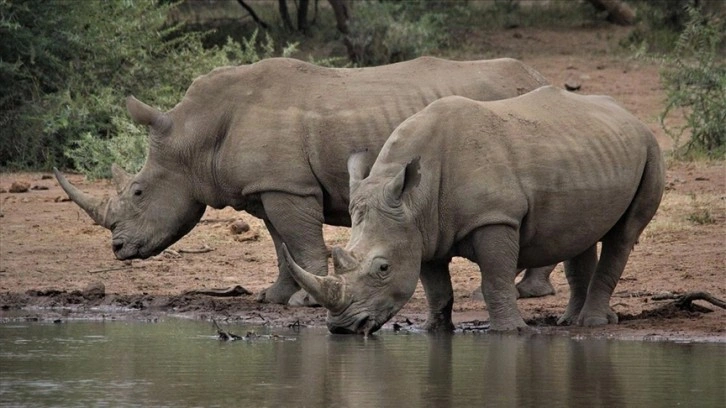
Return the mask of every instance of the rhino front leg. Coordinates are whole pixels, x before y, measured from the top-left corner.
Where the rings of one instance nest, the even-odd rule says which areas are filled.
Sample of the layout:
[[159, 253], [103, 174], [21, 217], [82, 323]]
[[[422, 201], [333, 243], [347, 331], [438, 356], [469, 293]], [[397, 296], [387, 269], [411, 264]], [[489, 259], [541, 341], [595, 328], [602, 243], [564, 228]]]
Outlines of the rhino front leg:
[[325, 275], [327, 271], [327, 249], [324, 242], [322, 231], [323, 218], [322, 207], [314, 196], [302, 197], [281, 193], [264, 193], [261, 198], [266, 216], [265, 223], [269, 230], [275, 246], [278, 259], [279, 274], [275, 283], [270, 287], [262, 291], [257, 297], [257, 301], [269, 303], [288, 304], [295, 306], [313, 306], [319, 303], [299, 287], [292, 277], [282, 252], [282, 244], [285, 243], [296, 262], [308, 271], [318, 275]]
[[490, 328], [494, 331], [511, 331], [527, 327], [516, 306], [517, 292], [514, 281], [517, 271], [517, 263], [519, 251], [518, 231], [513, 228], [503, 225], [493, 225], [480, 228], [472, 233], [472, 242], [475, 259], [480, 268], [482, 275], [482, 291], [490, 316]]
[[578, 317], [586, 300], [589, 285], [593, 274], [597, 265], [597, 246], [593, 245], [581, 254], [569, 260], [564, 262], [565, 273], [570, 289], [570, 296], [567, 308], [563, 316], [561, 316], [557, 323], [561, 325], [568, 325], [573, 324]]
[[429, 309], [427, 320], [424, 326], [427, 331], [432, 332], [451, 332], [455, 329], [452, 320], [453, 292], [449, 268], [449, 260], [443, 261], [425, 262], [421, 264], [421, 271], [420, 278], [427, 298]]
[[527, 298], [548, 296], [555, 294], [555, 290], [549, 279], [551, 273], [557, 264], [548, 266], [536, 268], [529, 268], [524, 271], [524, 274], [522, 279], [516, 286], [520, 298]]

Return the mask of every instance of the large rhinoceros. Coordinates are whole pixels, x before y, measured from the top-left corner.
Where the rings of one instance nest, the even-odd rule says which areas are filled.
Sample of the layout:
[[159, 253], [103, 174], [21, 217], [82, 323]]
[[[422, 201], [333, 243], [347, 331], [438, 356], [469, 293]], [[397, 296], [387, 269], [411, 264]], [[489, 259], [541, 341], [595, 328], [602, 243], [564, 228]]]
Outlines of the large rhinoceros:
[[[347, 158], [352, 152], [369, 150], [372, 161], [393, 129], [407, 118], [442, 96], [460, 95], [479, 100], [503, 99], [528, 92], [546, 83], [540, 74], [519, 61], [512, 59], [457, 62], [428, 57], [375, 68], [338, 69], [324, 68], [293, 59], [275, 58], [244, 66], [220, 68], [195, 80], [180, 103], [165, 114], [129, 96], [126, 103], [132, 119], [150, 128], [150, 146], [147, 162], [135, 177], [113, 168], [119, 196], [108, 200], [100, 200], [83, 194], [56, 172], [58, 180], [69, 196], [99, 224], [112, 230], [112, 249], [118, 259], [145, 258], [159, 253], [191, 230], [202, 216], [206, 206], [221, 208], [229, 206], [263, 219], [276, 246], [280, 273], [274, 285], [261, 293], [257, 299], [268, 302], [305, 304], [307, 300], [301, 291], [291, 300], [298, 288], [281, 256], [281, 243], [285, 242], [300, 264], [313, 273], [323, 275], [327, 272], [327, 252], [322, 233], [322, 223], [349, 227]], [[538, 276], [548, 284], [546, 271]]]
[[[453, 294], [448, 265], [453, 255], [463, 256], [477, 263], [482, 273], [482, 289], [490, 316], [491, 330], [511, 330], [527, 327], [516, 306], [515, 274], [518, 267], [535, 267], [563, 261], [571, 293], [569, 304], [559, 323], [574, 323], [589, 326], [618, 322], [608, 303], [637, 239], [658, 208], [664, 188], [664, 166], [659, 146], [648, 128], [609, 97], [575, 95], [553, 87], [543, 87], [525, 95], [503, 101], [479, 102], [456, 96], [442, 98], [401, 124], [389, 137], [366, 178], [367, 168], [354, 154], [349, 160], [352, 230], [347, 249], [333, 248], [334, 274], [324, 277], [310, 274], [294, 263], [293, 257], [283, 249], [296, 280], [329, 310], [327, 322], [330, 332], [371, 334], [388, 320], [411, 298], [420, 276], [430, 309], [426, 326], [430, 330], [452, 330]], [[597, 257], [597, 242], [602, 242], [601, 257]]]

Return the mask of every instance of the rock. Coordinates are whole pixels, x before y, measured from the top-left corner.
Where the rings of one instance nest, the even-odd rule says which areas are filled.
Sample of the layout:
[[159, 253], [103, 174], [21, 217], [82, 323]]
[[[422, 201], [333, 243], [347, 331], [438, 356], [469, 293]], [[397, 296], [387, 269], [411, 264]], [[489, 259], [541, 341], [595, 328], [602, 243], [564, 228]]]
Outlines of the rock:
[[0, 188], [0, 193], [7, 193], [7, 190], [5, 188], [1, 187]]
[[69, 197], [65, 196], [58, 196], [53, 200], [56, 202], [67, 202], [71, 201]]
[[101, 282], [92, 282], [81, 291], [83, 296], [87, 299], [96, 299], [105, 297], [105, 285]]
[[244, 221], [240, 220], [237, 220], [229, 224], [229, 228], [232, 234], [238, 235], [248, 231], [250, 230], [250, 228], [249, 224]]
[[573, 78], [568, 78], [565, 82], [564, 86], [566, 90], [571, 91], [576, 91], [580, 89], [581, 88], [581, 84], [577, 79]]
[[49, 188], [49, 187], [41, 185], [34, 185], [29, 189], [34, 190], [48, 190]]
[[9, 190], [10, 193], [24, 193], [28, 191], [30, 187], [30, 184], [26, 182], [20, 181], [15, 181], [17, 182], [13, 182]]

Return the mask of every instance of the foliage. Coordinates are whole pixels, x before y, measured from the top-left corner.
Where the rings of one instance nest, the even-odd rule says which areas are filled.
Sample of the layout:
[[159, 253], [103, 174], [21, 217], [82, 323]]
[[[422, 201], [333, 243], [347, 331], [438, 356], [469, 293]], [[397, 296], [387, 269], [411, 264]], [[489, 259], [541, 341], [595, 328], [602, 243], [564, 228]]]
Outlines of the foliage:
[[[663, 65], [661, 76], [667, 96], [666, 106], [660, 117], [661, 123], [666, 133], [674, 139], [675, 147], [674, 154], [678, 159], [704, 154], [713, 158], [724, 158], [726, 151], [726, 65], [720, 51], [725, 36], [726, 24], [715, 17], [702, 14], [697, 8], [687, 6], [688, 20], [676, 43], [674, 52], [662, 57]], [[685, 124], [680, 126], [667, 123], [667, 119], [678, 113], [682, 113]], [[687, 130], [690, 134], [689, 140], [681, 145], [681, 138]]]
[[637, 17], [639, 22], [635, 29], [623, 40], [622, 45], [626, 47], [644, 47], [651, 51], [667, 52], [672, 50], [677, 40], [679, 34], [683, 29], [688, 18], [686, 9], [694, 0], [660, 0], [656, 2], [645, 0], [637, 0], [634, 4], [637, 9]]
[[346, 43], [351, 61], [356, 64], [363, 66], [378, 65], [408, 60], [430, 52], [445, 43], [447, 39], [447, 35], [444, 29], [446, 15], [438, 10], [426, 7], [426, 2], [420, 1], [401, 2], [383, 1], [362, 1], [355, 4], [355, 17], [350, 24], [349, 33], [346, 37]]
[[0, 0], [0, 30], [3, 37], [0, 62], [2, 106], [0, 148], [0, 167], [46, 169], [53, 166], [74, 167], [96, 177], [108, 175], [110, 161], [116, 160], [129, 170], [136, 170], [144, 156], [145, 143], [140, 142], [143, 132], [130, 122], [124, 108], [125, 96], [132, 94], [154, 106], [166, 110], [177, 103], [193, 78], [218, 66], [251, 62], [273, 55], [275, 46], [270, 38], [260, 39], [255, 33], [241, 45], [232, 41], [210, 48], [203, 48], [204, 32], [183, 32], [178, 25], [168, 25], [168, 15], [175, 5], [151, 0], [101, 1], [82, 2], [67, 0], [40, 2], [29, 0]]

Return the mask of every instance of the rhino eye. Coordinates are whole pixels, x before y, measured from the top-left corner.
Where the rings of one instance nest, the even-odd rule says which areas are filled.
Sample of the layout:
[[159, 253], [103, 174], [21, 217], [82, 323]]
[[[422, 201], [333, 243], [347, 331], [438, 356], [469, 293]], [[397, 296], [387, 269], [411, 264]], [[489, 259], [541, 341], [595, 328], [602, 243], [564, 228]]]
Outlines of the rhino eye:
[[140, 189], [136, 189], [138, 190], [134, 190], [133, 195], [138, 197], [142, 195], [142, 190]]
[[371, 267], [371, 274], [373, 275], [378, 279], [385, 279], [389, 275], [390, 269], [389, 263], [386, 260], [379, 258], [373, 260]]

